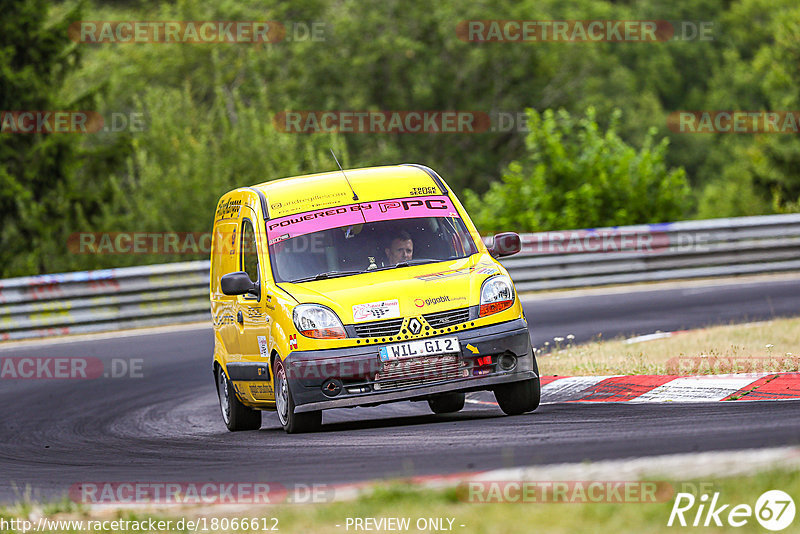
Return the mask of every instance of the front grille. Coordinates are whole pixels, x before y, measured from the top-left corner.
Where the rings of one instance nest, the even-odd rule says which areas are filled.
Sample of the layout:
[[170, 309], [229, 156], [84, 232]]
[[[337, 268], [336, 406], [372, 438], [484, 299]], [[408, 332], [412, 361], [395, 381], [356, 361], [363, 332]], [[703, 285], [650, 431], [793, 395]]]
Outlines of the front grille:
[[468, 321], [469, 319], [469, 308], [462, 308], [460, 309], [450, 310], [432, 313], [423, 315], [423, 316], [430, 326], [435, 329], [444, 327]]
[[405, 387], [453, 379], [468, 377], [470, 372], [466, 369], [467, 363], [453, 354], [447, 355], [426, 357], [384, 362], [382, 370], [375, 375], [374, 389], [379, 390]]
[[393, 336], [399, 333], [403, 323], [403, 318], [398, 319], [378, 321], [356, 325], [354, 327], [356, 334], [360, 337], [372, 337]]

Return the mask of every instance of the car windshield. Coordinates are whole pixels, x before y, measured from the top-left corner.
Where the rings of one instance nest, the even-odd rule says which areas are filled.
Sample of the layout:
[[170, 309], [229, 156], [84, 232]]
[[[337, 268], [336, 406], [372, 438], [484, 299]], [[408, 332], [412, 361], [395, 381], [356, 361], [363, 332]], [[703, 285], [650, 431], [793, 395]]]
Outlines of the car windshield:
[[275, 282], [300, 282], [324, 279], [466, 257], [478, 252], [475, 244], [463, 222], [456, 214], [446, 217], [418, 217], [352, 224], [323, 229], [291, 237], [286, 235], [272, 239], [269, 245], [269, 253]]

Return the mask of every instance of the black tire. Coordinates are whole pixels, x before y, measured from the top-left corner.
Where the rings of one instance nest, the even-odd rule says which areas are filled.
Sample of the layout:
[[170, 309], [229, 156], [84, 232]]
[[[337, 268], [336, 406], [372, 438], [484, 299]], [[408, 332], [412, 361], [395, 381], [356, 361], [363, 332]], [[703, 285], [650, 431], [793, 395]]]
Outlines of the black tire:
[[536, 378], [500, 385], [495, 388], [495, 397], [502, 411], [508, 415], [517, 415], [533, 411], [539, 406], [541, 394], [540, 378]]
[[297, 433], [315, 432], [320, 428], [322, 420], [322, 410], [300, 413], [295, 413], [295, 406], [285, 371], [283, 363], [279, 357], [276, 357], [273, 366], [273, 382], [275, 395], [276, 407], [279, 419], [285, 431], [290, 434]]
[[217, 367], [217, 386], [219, 402], [223, 420], [228, 430], [233, 431], [256, 430], [260, 429], [262, 420], [261, 411], [250, 408], [241, 403], [237, 396], [232, 384], [222, 369]]
[[465, 393], [461, 392], [453, 392], [449, 393], [439, 394], [428, 399], [429, 408], [436, 414], [442, 414], [458, 412], [465, 406]]

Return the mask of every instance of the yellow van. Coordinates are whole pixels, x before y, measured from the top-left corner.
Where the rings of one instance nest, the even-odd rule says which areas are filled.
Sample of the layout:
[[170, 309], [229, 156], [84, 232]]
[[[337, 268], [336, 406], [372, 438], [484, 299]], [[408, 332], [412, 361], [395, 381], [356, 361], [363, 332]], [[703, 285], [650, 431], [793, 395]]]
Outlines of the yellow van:
[[282, 179], [231, 191], [220, 198], [214, 218], [211, 263], [210, 296], [215, 336], [213, 368], [223, 419], [229, 431], [260, 429], [262, 410], [276, 410], [283, 428], [290, 433], [318, 430], [324, 409], [375, 405], [404, 400], [427, 401], [433, 413], [453, 413], [464, 407], [466, 391], [491, 390], [505, 414], [519, 414], [537, 409], [541, 395], [538, 370], [522, 308], [509, 274], [495, 258], [519, 252], [520, 237], [513, 233], [496, 234], [492, 247], [487, 249], [458, 199], [436, 172], [422, 165], [407, 164], [323, 173]]

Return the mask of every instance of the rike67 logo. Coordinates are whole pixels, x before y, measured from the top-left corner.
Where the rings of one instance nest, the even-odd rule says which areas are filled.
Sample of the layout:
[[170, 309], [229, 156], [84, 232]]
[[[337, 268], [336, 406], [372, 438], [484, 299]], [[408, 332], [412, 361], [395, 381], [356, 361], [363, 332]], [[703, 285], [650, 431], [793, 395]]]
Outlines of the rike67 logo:
[[690, 493], [677, 493], [668, 521], [667, 526], [719, 527], [728, 526], [737, 528], [745, 525], [754, 518], [764, 528], [771, 531], [781, 531], [793, 524], [796, 511], [795, 504], [791, 496], [781, 490], [771, 490], [761, 494], [752, 508], [749, 504], [726, 505], [720, 501], [720, 493], [716, 492], [710, 497], [705, 493], [698, 498]]

